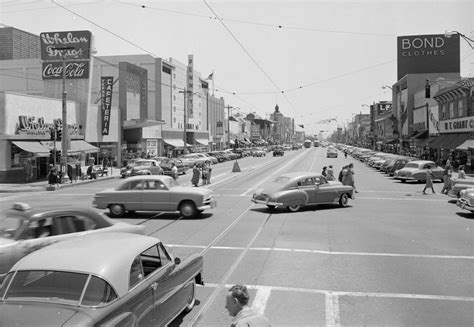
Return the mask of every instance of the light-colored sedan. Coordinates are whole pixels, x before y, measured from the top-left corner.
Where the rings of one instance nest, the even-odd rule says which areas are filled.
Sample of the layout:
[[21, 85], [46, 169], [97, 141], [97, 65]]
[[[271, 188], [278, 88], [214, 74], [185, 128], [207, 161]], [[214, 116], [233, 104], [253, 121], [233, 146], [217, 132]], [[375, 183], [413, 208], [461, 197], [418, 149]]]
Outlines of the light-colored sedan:
[[336, 158], [338, 157], [338, 153], [336, 149], [331, 147], [328, 147], [326, 152], [327, 152], [326, 154], [327, 158]]
[[0, 321], [2, 326], [165, 326], [172, 322], [182, 311], [191, 311], [196, 301], [196, 284], [202, 284], [203, 257], [199, 254], [192, 254], [181, 261], [159, 239], [148, 236], [125, 233], [105, 233], [101, 235], [96, 234], [54, 244], [37, 251], [25, 257], [14, 265], [7, 275], [0, 289]]
[[353, 195], [354, 189], [337, 181], [327, 181], [324, 176], [318, 173], [306, 172], [296, 172], [282, 175], [269, 184], [263, 189], [256, 192], [253, 196], [251, 201], [258, 204], [263, 204], [272, 209], [280, 207], [286, 207], [289, 211], [296, 212], [303, 206], [310, 205], [333, 203], [338, 204], [342, 207], [347, 207], [349, 198], [354, 199]]
[[457, 201], [457, 206], [465, 210], [467, 210], [471, 212], [474, 212], [474, 188], [471, 187], [466, 189], [459, 192], [459, 197]]
[[474, 178], [466, 178], [464, 179], [453, 179], [451, 182], [451, 188], [448, 192], [448, 196], [452, 197], [453, 198], [457, 198], [460, 196], [460, 192], [467, 189], [472, 188], [474, 187]]
[[152, 175], [148, 176], [135, 176], [125, 180], [116, 188], [102, 191], [95, 194], [93, 201], [93, 206], [99, 209], [109, 209], [111, 217], [120, 217], [127, 211], [180, 211], [181, 215], [186, 218], [191, 218], [196, 216], [205, 210], [211, 209], [216, 206], [216, 201], [213, 195], [213, 191], [206, 188], [201, 188], [181, 186], [172, 177], [164, 175]]
[[115, 221], [95, 210], [80, 208], [63, 207], [59, 206], [51, 207], [33, 208], [27, 204], [21, 203], [15, 203], [12, 208], [1, 214], [0, 221], [0, 280], [4, 274], [6, 274], [13, 264], [26, 255], [50, 244], [72, 238], [91, 234], [107, 232], [127, 232], [139, 234], [144, 234], [144, 227], [139, 225], [134, 225], [122, 222]]
[[426, 173], [428, 169], [431, 169], [433, 175], [432, 179], [434, 180], [437, 179], [443, 181], [443, 169], [435, 164], [433, 161], [419, 160], [414, 160], [406, 163], [406, 165], [401, 169], [394, 172], [394, 178], [400, 180], [404, 183], [407, 181], [417, 181], [422, 182], [426, 181]]
[[130, 175], [130, 176], [145, 175], [161, 175], [163, 174], [163, 170], [160, 166], [160, 162], [157, 161], [152, 159], [140, 159], [142, 160], [137, 160], [131, 170]]

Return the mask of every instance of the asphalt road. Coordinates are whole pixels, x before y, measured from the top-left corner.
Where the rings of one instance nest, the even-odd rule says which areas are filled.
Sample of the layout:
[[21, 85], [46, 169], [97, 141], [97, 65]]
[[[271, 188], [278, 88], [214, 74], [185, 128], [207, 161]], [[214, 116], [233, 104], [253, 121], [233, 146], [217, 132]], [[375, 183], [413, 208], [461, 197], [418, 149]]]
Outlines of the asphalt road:
[[[285, 157], [243, 158], [238, 161], [241, 172], [232, 173], [233, 161], [213, 166], [211, 190], [217, 195], [218, 207], [205, 213], [198, 219], [182, 219], [178, 213], [159, 213], [139, 212], [120, 219], [126, 222], [145, 225], [148, 234], [156, 236], [174, 249], [175, 254], [182, 257], [195, 252], [203, 253], [205, 259], [204, 276], [206, 286], [198, 288], [198, 303], [191, 313], [177, 317], [172, 326], [230, 326], [231, 320], [224, 307], [226, 289], [236, 283], [247, 284], [251, 289], [252, 306], [266, 315], [275, 326], [341, 326], [364, 325], [431, 326], [473, 326], [474, 319], [474, 216], [456, 207], [446, 195], [436, 194], [421, 195], [424, 184], [398, 182], [351, 158], [326, 159], [324, 147], [285, 152]], [[270, 213], [265, 207], [250, 203], [252, 192], [281, 173], [293, 171], [321, 171], [322, 167], [333, 163], [335, 174], [345, 163], [354, 162], [356, 186], [359, 192], [347, 208], [329, 205], [308, 207], [294, 214], [282, 208]], [[37, 205], [61, 203], [90, 207], [93, 194], [99, 190], [117, 185], [120, 180], [110, 180], [50, 192], [7, 194], [0, 194], [0, 210], [4, 210], [14, 202], [19, 201]], [[179, 178], [181, 184], [190, 184], [190, 173]], [[443, 185], [435, 182], [435, 188], [438, 193]]]

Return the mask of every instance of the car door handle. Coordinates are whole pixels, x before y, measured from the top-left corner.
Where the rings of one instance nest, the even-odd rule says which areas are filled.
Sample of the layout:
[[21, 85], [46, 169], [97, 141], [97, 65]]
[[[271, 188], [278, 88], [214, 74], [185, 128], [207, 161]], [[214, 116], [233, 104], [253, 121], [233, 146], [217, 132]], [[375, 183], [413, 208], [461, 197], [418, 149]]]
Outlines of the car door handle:
[[150, 288], [154, 290], [152, 291], [156, 291], [158, 286], [158, 284], [159, 283], [155, 282], [151, 284]]

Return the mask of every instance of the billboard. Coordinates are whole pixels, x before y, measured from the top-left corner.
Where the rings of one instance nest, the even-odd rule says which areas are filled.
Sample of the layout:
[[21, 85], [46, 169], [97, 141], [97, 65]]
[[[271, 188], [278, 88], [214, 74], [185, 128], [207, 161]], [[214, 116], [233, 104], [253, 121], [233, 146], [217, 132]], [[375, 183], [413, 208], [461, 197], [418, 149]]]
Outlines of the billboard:
[[47, 61], [68, 59], [83, 60], [87, 60], [90, 58], [91, 36], [91, 32], [86, 30], [81, 31], [46, 32], [40, 33], [41, 60]]
[[[82, 79], [89, 78], [89, 61], [66, 61], [66, 65], [65, 74], [66, 79]], [[42, 76], [43, 80], [60, 79], [62, 78], [63, 65], [61, 61], [52, 61], [48, 62], [42, 62]]]
[[109, 135], [110, 120], [111, 110], [112, 95], [113, 85], [113, 76], [101, 76], [101, 106], [102, 128], [102, 135]]
[[460, 40], [459, 35], [454, 35], [447, 37], [443, 34], [436, 34], [434, 35], [399, 36], [397, 39], [397, 76], [399, 80], [408, 74], [429, 73], [460, 73]]

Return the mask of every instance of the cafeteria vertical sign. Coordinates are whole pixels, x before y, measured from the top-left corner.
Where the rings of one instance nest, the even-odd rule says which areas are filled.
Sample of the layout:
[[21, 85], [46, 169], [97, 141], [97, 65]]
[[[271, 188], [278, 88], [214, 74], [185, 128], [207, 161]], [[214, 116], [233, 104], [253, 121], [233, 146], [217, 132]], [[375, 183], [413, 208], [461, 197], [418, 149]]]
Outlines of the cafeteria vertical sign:
[[111, 108], [112, 97], [113, 83], [113, 76], [101, 76], [101, 105], [102, 127], [102, 135], [109, 135], [110, 122]]

